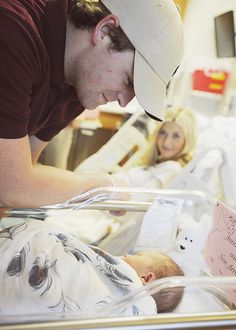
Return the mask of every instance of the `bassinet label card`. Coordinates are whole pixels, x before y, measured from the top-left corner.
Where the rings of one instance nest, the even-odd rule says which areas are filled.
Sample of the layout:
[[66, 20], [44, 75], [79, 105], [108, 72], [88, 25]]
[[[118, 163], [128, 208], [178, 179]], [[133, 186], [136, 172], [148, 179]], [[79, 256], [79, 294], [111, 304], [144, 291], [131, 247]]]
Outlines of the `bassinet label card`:
[[[216, 276], [236, 276], [236, 213], [232, 210], [227, 207], [221, 202], [217, 202], [214, 212], [213, 223], [212, 229], [209, 235], [206, 248], [206, 258], [212, 274]], [[236, 288], [230, 289], [225, 291], [227, 291], [234, 304], [236, 304]]]
[[173, 240], [175, 239], [177, 227], [176, 219], [182, 208], [184, 200], [180, 199], [170, 198], [165, 198], [157, 196], [153, 203], [144, 216], [143, 221], [138, 239], [136, 244], [135, 251], [146, 249], [156, 249], [160, 250], [164, 252], [169, 250], [172, 246]]

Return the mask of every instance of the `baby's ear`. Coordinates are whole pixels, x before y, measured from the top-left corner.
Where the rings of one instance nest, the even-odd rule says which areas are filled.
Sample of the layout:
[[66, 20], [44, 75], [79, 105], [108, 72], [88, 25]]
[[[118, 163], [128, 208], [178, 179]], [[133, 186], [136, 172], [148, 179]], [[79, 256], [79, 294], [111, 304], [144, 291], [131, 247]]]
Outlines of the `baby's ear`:
[[143, 284], [147, 284], [155, 280], [156, 280], [156, 276], [155, 276], [154, 272], [150, 272], [146, 273], [146, 274], [142, 276], [142, 280]]

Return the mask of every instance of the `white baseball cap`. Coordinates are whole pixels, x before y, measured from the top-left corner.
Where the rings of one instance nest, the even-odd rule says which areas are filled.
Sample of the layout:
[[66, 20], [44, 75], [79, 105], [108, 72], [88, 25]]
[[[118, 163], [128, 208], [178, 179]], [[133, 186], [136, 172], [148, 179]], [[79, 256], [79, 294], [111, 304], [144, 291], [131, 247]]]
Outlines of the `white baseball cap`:
[[120, 22], [120, 26], [135, 48], [134, 71], [134, 90], [138, 101], [142, 108], [153, 118], [157, 120], [164, 120], [164, 112], [167, 89], [167, 86], [180, 64], [183, 54], [183, 24], [178, 10], [173, 0], [100, 0], [110, 12], [118, 17]]

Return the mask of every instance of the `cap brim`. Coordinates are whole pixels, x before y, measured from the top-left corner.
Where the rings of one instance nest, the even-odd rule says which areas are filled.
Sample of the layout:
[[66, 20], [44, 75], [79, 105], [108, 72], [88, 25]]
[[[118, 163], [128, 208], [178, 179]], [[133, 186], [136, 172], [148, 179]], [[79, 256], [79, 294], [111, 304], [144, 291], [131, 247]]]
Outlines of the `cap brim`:
[[138, 51], [135, 51], [134, 68], [134, 88], [136, 97], [138, 102], [148, 115], [152, 118], [159, 121], [164, 121], [164, 112], [166, 100], [166, 85], [162, 79], [153, 71], [143, 57], [139, 53]]

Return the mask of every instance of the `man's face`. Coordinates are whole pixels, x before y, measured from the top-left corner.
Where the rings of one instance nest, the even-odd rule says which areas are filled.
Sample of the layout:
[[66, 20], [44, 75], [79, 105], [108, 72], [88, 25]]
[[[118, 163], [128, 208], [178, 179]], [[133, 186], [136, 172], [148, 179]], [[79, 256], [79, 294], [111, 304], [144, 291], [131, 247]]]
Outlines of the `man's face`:
[[127, 51], [119, 52], [107, 49], [109, 48], [104, 46], [103, 42], [92, 49], [81, 58], [79, 58], [74, 72], [73, 83], [74, 88], [81, 103], [86, 109], [93, 109], [108, 102], [117, 101], [123, 108], [135, 97], [133, 85], [133, 77], [134, 55], [134, 51]]

